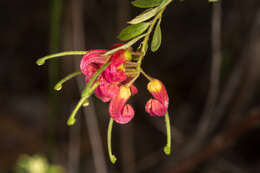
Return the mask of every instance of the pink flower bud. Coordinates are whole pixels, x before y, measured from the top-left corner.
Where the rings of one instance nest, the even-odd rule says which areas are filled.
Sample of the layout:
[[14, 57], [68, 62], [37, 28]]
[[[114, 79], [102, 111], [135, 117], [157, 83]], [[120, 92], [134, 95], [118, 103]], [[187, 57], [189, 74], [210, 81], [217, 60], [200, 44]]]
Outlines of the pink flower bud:
[[131, 94], [130, 88], [125, 86], [121, 86], [119, 89], [118, 93], [112, 97], [112, 99], [109, 105], [109, 111], [111, 118], [117, 122], [117, 123], [124, 124], [128, 123], [134, 116], [134, 111], [130, 104], [125, 105], [125, 104], [129, 98], [130, 98]]
[[148, 112], [150, 115], [155, 116], [164, 116], [166, 112], [167, 108], [165, 111], [165, 108], [158, 100], [154, 99], [150, 99], [146, 104], [145, 108], [146, 112]]
[[146, 107], [145, 108], [148, 113], [154, 116], [154, 115], [161, 116], [165, 115], [166, 111], [167, 112], [169, 101], [168, 95], [166, 90], [164, 86], [161, 81], [157, 80], [158, 79], [154, 79], [150, 81], [147, 86], [148, 91], [150, 92], [155, 99], [151, 99], [146, 103]]

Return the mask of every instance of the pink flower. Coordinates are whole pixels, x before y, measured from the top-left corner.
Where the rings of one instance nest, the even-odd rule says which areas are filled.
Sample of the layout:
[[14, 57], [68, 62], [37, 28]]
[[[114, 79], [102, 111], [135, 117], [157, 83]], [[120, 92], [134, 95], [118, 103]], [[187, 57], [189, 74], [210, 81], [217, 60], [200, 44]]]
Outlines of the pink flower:
[[[109, 57], [106, 57], [102, 55], [108, 51], [106, 50], [92, 50], [87, 52], [83, 57], [81, 61], [80, 68], [82, 72], [85, 76], [85, 80], [87, 84], [89, 81], [100, 67], [105, 64], [108, 60], [111, 62], [110, 64], [105, 70], [97, 79], [100, 83], [100, 84], [95, 90], [95, 95], [104, 102], [107, 102], [111, 100], [112, 96], [116, 94], [121, 82], [125, 81], [127, 79], [127, 75], [124, 71], [124, 67], [123, 63], [129, 60], [131, 60], [131, 53], [127, 50], [121, 49], [116, 52]], [[123, 44], [118, 44], [113, 47], [116, 47], [120, 46]]]
[[124, 86], [121, 86], [117, 94], [113, 96], [111, 101], [109, 105], [109, 112], [112, 119], [118, 123], [123, 124], [125, 124], [131, 121], [131, 120], [134, 116], [134, 111], [131, 105], [127, 104], [125, 106], [125, 104], [130, 97], [131, 96], [131, 92], [129, 87], [122, 85]]
[[121, 82], [125, 80], [126, 80], [127, 77], [124, 71], [120, 69], [116, 66], [111, 64], [111, 65], [107, 67], [107, 68], [104, 72], [104, 78], [109, 82]]
[[83, 74], [84, 74], [88, 77], [90, 77], [95, 73], [97, 69], [101, 66], [107, 61], [106, 57], [102, 56], [107, 50], [90, 50], [92, 51], [88, 51], [83, 57], [80, 64], [80, 68]]
[[150, 92], [155, 99], [150, 99], [146, 104], [145, 109], [150, 115], [155, 116], [164, 116], [167, 111], [169, 102], [169, 100], [167, 92], [164, 86], [161, 81], [157, 80], [158, 79], [154, 79], [150, 81], [147, 86], [148, 91]]
[[119, 88], [118, 84], [114, 83], [110, 83], [108, 82], [103, 78], [102, 78], [99, 80], [100, 82], [99, 86], [95, 89], [95, 93], [96, 97], [103, 101], [103, 102], [107, 102], [111, 100], [112, 96], [116, 95], [118, 93], [119, 89]]

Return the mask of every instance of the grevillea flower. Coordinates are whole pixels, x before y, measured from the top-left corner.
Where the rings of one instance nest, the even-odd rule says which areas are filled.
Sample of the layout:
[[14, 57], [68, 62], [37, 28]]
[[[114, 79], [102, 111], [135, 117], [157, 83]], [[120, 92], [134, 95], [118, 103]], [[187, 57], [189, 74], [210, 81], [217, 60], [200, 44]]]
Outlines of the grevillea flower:
[[168, 108], [169, 100], [167, 92], [162, 82], [156, 79], [153, 79], [148, 83], [147, 88], [148, 90], [152, 95], [155, 99], [150, 99], [146, 104], [145, 109], [150, 115], [155, 116], [164, 116], [166, 113]]
[[111, 100], [112, 96], [117, 94], [119, 89], [119, 88], [118, 84], [114, 83], [110, 83], [105, 80], [104, 78], [100, 78], [100, 82], [99, 86], [95, 89], [95, 93], [96, 97], [100, 99], [104, 102], [107, 102]]
[[129, 122], [134, 116], [134, 111], [131, 105], [127, 104], [125, 106], [125, 104], [130, 97], [131, 95], [131, 91], [129, 87], [122, 85], [124, 86], [121, 86], [117, 94], [113, 96], [111, 101], [109, 105], [109, 113], [112, 119], [118, 123], [123, 124], [125, 124]]
[[82, 72], [85, 76], [85, 80], [87, 84], [89, 81], [99, 68], [103, 65], [109, 60], [111, 62], [110, 64], [105, 70], [98, 78], [97, 80], [101, 83], [99, 85], [95, 90], [95, 95], [104, 102], [107, 102], [111, 100], [112, 96], [116, 94], [119, 87], [119, 83], [127, 79], [127, 76], [124, 71], [123, 63], [130, 59], [131, 59], [131, 54], [126, 50], [120, 50], [111, 55], [110, 59], [102, 55], [108, 51], [106, 50], [91, 50], [86, 53], [83, 57], [81, 61], [80, 68]]
[[80, 64], [80, 68], [82, 72], [86, 77], [90, 77], [91, 78], [98, 68], [101, 66], [107, 61], [106, 57], [102, 56], [107, 50], [91, 50], [87, 52], [83, 57]]

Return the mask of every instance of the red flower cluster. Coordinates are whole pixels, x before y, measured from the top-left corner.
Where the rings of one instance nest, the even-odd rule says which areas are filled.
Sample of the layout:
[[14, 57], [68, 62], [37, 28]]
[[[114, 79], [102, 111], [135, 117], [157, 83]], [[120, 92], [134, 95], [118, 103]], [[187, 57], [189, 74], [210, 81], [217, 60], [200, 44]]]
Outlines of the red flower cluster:
[[[123, 124], [128, 123], [134, 116], [134, 110], [131, 105], [127, 104], [126, 103], [130, 97], [138, 92], [137, 88], [133, 85], [128, 86], [128, 82], [134, 77], [127, 72], [127, 63], [131, 63], [132, 57], [130, 51], [125, 49], [120, 49], [110, 56], [104, 56], [102, 55], [108, 51], [106, 50], [92, 50], [87, 52], [83, 57], [81, 61], [80, 68], [82, 72], [85, 76], [86, 83], [90, 82], [89, 81], [100, 67], [104, 65], [106, 62], [110, 61], [110, 65], [101, 73], [97, 79], [100, 83], [98, 87], [95, 89], [95, 93], [96, 97], [100, 99], [104, 102], [110, 102], [109, 107], [109, 113], [112, 119], [118, 123]], [[152, 94], [155, 99], [150, 99], [147, 103], [145, 108], [147, 112], [153, 116], [164, 116], [168, 108], [168, 103], [169, 101], [167, 93], [163, 84], [159, 80], [153, 79], [148, 83], [148, 91]], [[119, 46], [123, 44], [118, 44], [112, 47], [114, 48]]]

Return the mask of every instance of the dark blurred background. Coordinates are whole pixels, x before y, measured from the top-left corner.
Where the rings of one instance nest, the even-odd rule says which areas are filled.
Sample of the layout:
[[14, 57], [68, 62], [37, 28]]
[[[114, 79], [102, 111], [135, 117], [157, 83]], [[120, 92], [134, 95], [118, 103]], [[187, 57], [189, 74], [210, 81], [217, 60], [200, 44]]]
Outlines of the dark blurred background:
[[166, 141], [164, 119], [149, 116], [144, 110], [145, 103], [151, 97], [146, 90], [147, 80], [142, 77], [137, 80], [136, 85], [140, 93], [130, 99], [136, 111], [135, 118], [127, 125], [114, 125], [112, 143], [114, 152], [119, 159], [114, 166], [109, 161], [106, 144], [107, 128], [109, 118], [108, 106], [95, 98], [91, 99], [91, 105], [78, 113], [76, 126], [70, 127], [66, 126], [66, 120], [79, 99], [83, 78], [66, 83], [62, 91], [56, 92], [51, 88], [59, 79], [79, 68], [80, 56], [71, 56], [52, 60], [40, 67], [35, 64], [36, 59], [48, 54], [68, 50], [82, 50], [110, 48], [112, 44], [120, 42], [116, 37], [122, 28], [126, 26], [126, 22], [142, 11], [131, 6], [129, 0], [29, 0], [25, 1], [15, 0], [10, 1], [2, 0], [0, 4], [1, 9], [0, 66], [0, 140], [0, 173], [13, 172], [18, 159], [23, 154], [34, 155], [39, 153], [48, 159], [49, 163], [61, 165], [69, 173], [94, 172], [100, 173], [113, 172], [131, 173], [140, 172], [146, 173], [153, 172], [228, 173], [260, 173], [260, 82], [260, 0], [243, 1], [239, 0], [220, 1], [214, 5], [206, 0], [185, 0], [181, 2], [174, 1], [165, 11], [162, 23], [163, 40], [161, 48], [155, 53], [148, 53], [143, 62], [143, 68], [148, 74], [163, 81], [167, 89], [170, 99], [169, 111], [172, 125], [172, 154], [168, 157], [163, 154], [163, 147]]

